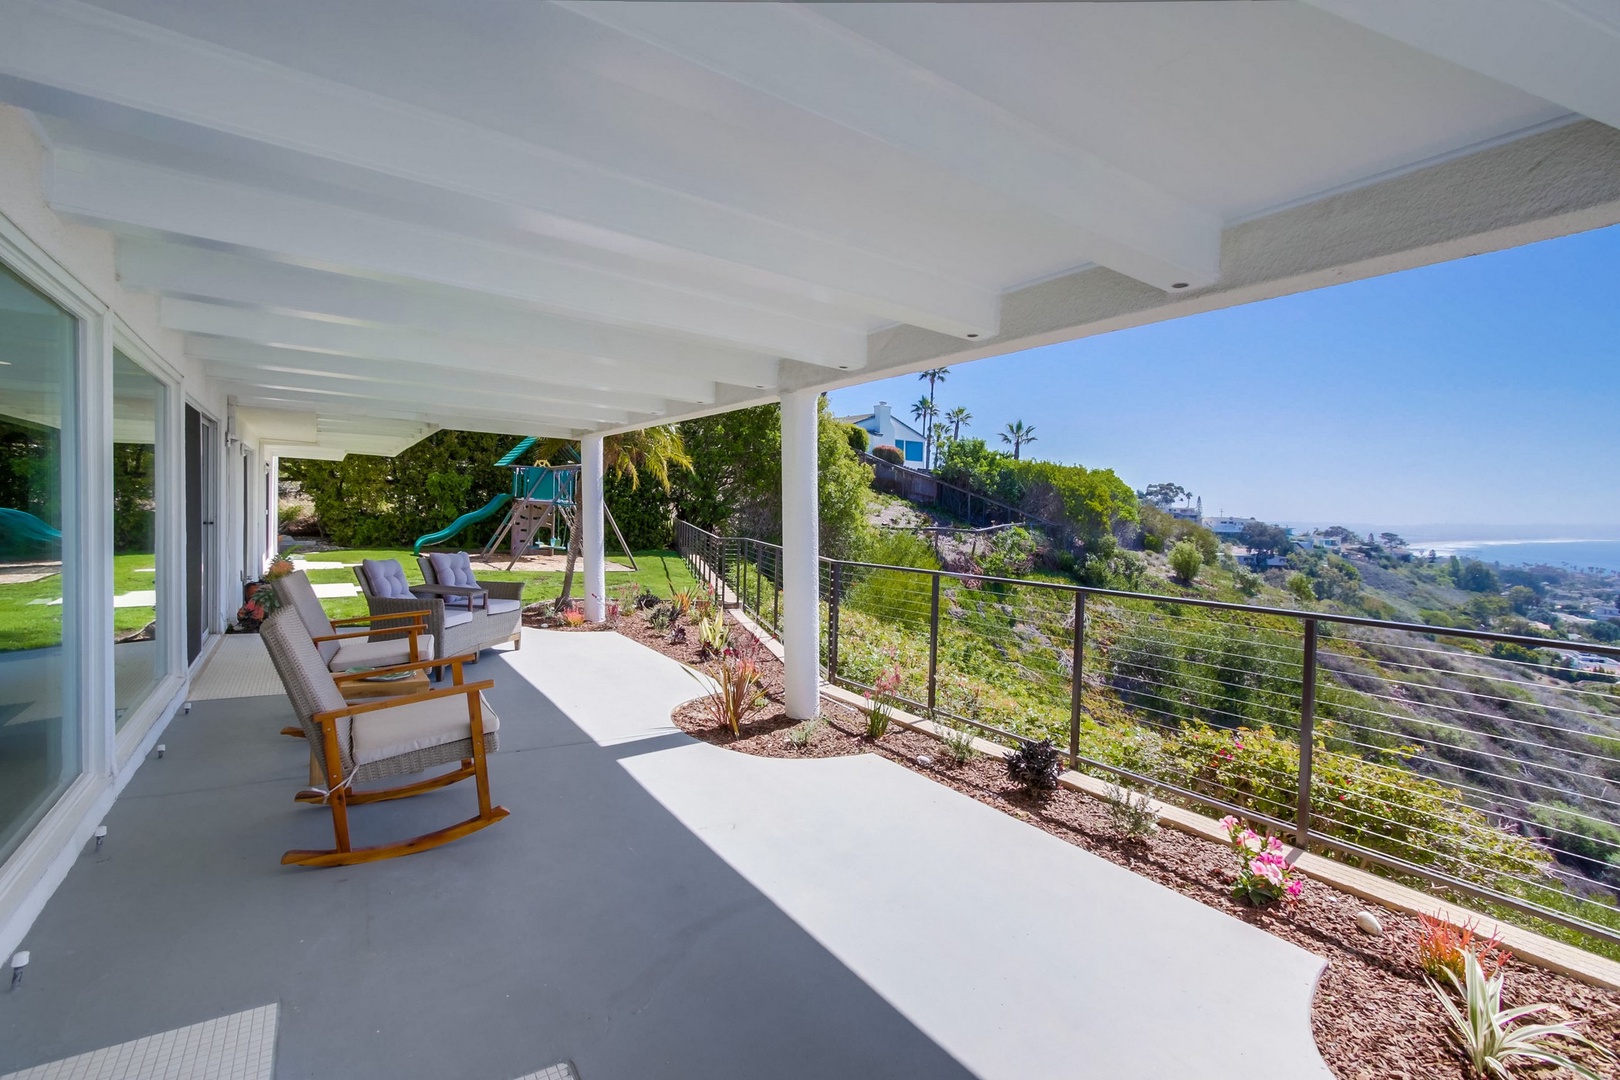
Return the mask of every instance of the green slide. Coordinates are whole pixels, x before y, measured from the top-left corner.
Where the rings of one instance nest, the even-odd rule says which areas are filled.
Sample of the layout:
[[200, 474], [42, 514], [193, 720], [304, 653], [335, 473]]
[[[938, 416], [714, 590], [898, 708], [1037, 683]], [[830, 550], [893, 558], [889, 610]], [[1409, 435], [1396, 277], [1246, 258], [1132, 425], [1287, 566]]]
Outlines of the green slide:
[[423, 547], [447, 541], [468, 526], [486, 519], [499, 512], [512, 498], [511, 493], [501, 493], [493, 498], [482, 508], [464, 514], [457, 518], [446, 528], [418, 537], [413, 546], [413, 554], [420, 554]]

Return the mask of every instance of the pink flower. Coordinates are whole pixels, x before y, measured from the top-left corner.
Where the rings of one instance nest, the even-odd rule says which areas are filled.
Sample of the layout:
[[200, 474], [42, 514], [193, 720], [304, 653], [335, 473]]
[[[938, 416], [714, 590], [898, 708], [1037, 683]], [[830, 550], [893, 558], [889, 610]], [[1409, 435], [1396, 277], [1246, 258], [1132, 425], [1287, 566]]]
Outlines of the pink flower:
[[1240, 823], [1238, 818], [1233, 815], [1227, 815], [1221, 819], [1219, 823], [1222, 828], [1230, 834], [1235, 833]]
[[1254, 875], [1263, 879], [1273, 887], [1282, 887], [1284, 878], [1282, 867], [1273, 862], [1257, 858], [1250, 862], [1250, 870]]
[[1273, 836], [1267, 839], [1267, 851], [1271, 853], [1276, 853], [1280, 854], [1283, 850], [1283, 846], [1279, 839]]
[[1285, 889], [1286, 896], [1291, 900], [1297, 900], [1302, 893], [1303, 887], [1303, 882], [1299, 879], [1295, 878], [1287, 882]]

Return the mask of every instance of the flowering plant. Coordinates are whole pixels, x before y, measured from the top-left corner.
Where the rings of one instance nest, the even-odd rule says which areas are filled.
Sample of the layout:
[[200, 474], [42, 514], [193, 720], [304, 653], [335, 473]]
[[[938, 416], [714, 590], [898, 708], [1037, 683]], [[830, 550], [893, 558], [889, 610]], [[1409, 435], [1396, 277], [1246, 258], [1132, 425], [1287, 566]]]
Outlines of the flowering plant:
[[1235, 816], [1229, 814], [1220, 821], [1239, 860], [1239, 874], [1232, 892], [1236, 897], [1256, 906], [1264, 906], [1278, 901], [1295, 902], [1303, 892], [1303, 880], [1286, 861], [1283, 844], [1274, 836], [1263, 837], [1248, 828]]
[[903, 678], [894, 651], [890, 649], [890, 662], [880, 673], [874, 681], [873, 687], [865, 694], [867, 722], [866, 735], [872, 739], [879, 739], [887, 732], [898, 702], [898, 694]]
[[[740, 728], [766, 707], [768, 702], [759, 668], [759, 651], [757, 642], [745, 637], [734, 647], [724, 647], [715, 660], [704, 669], [715, 687], [701, 700], [705, 711], [716, 726], [730, 727], [734, 736], [740, 736]], [[688, 673], [697, 679], [697, 674], [687, 667]]]

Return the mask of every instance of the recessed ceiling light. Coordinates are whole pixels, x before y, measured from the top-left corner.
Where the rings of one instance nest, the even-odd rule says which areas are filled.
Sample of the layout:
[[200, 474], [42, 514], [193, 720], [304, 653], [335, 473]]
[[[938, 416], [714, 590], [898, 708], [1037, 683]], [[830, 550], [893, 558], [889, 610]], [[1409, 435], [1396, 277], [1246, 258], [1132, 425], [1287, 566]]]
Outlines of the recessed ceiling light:
[[981, 336], [977, 333], [969, 333], [965, 336], [970, 339], [975, 339]]
[[1185, 282], [1181, 282], [1177, 283], [1173, 283], [1172, 286], [1173, 289], [1182, 289], [1187, 288], [1189, 283]]

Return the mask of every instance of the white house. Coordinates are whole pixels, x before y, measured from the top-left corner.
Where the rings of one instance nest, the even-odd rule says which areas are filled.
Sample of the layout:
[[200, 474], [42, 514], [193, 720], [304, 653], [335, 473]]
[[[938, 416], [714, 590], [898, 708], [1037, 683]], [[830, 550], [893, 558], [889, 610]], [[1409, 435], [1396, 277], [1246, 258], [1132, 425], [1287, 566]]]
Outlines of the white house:
[[1293, 541], [1300, 547], [1307, 550], [1320, 549], [1336, 554], [1342, 552], [1343, 546], [1343, 539], [1336, 535], [1326, 535], [1320, 530], [1311, 530], [1310, 532], [1292, 536]]
[[893, 446], [901, 451], [907, 464], [914, 463], [920, 468], [924, 459], [925, 436], [893, 414], [888, 402], [879, 402], [871, 413], [840, 418], [845, 422], [853, 424], [870, 433], [872, 447]]
[[1243, 517], [1219, 516], [1205, 519], [1204, 524], [1219, 537], [1230, 538], [1237, 536], [1247, 524], [1255, 523], [1258, 519]]

